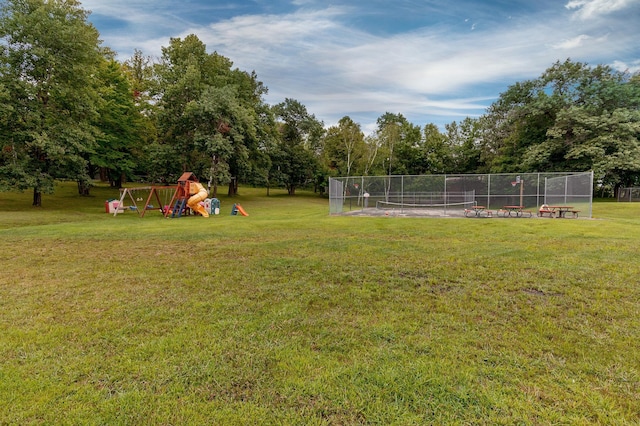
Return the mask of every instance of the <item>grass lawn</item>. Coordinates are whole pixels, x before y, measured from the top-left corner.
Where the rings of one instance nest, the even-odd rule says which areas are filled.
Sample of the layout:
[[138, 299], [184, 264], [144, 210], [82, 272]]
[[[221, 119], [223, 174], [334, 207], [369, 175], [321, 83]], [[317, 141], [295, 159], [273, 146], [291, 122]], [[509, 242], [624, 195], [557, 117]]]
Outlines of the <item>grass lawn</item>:
[[[595, 202], [592, 219], [440, 219], [329, 217], [327, 200], [309, 193], [290, 198], [280, 191], [240, 188], [241, 196], [231, 200], [223, 196], [221, 216], [165, 219], [155, 211], [141, 219], [131, 212], [114, 217], [104, 213], [104, 199], [116, 197], [117, 191], [97, 186], [89, 198], [76, 197], [74, 184], [60, 184], [54, 196], [43, 196], [43, 208], [30, 207], [31, 194], [0, 193], [0, 424], [261, 424], [328, 425], [345, 424], [412, 425], [435, 424], [598, 424], [629, 425], [640, 424], [640, 266], [637, 260], [640, 237], [640, 203]], [[232, 203], [240, 202], [250, 216], [230, 216]]]

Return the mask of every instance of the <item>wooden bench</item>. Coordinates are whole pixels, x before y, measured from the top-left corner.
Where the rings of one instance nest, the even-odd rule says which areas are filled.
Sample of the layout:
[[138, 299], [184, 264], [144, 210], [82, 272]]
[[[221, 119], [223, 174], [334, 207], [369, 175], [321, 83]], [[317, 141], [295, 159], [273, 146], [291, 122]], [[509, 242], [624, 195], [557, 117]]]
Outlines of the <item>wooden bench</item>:
[[569, 210], [568, 212], [572, 213], [573, 217], [576, 218], [577, 218], [580, 211], [581, 210]]
[[555, 216], [555, 212], [552, 210], [542, 209], [538, 211], [538, 216], [540, 217], [544, 217], [545, 214], [548, 214], [550, 218]]

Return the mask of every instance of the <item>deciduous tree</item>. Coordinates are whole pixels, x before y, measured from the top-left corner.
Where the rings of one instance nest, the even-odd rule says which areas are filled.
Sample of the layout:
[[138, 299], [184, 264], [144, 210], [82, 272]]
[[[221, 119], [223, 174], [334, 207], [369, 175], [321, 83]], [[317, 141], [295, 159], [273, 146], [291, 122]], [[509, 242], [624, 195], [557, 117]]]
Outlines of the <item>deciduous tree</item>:
[[171, 39], [170, 46], [163, 48], [162, 62], [155, 67], [157, 84], [155, 95], [158, 100], [159, 143], [166, 146], [157, 151], [176, 155], [171, 172], [177, 174], [189, 170], [200, 176], [209, 176], [215, 189], [219, 183], [229, 182], [229, 195], [236, 195], [239, 175], [251, 169], [250, 159], [251, 151], [258, 149], [258, 110], [262, 108], [262, 95], [267, 91], [255, 74], [233, 69], [230, 60], [216, 53], [208, 54], [205, 46], [194, 34], [183, 39]]
[[272, 166], [281, 177], [289, 195], [295, 195], [296, 189], [313, 181], [314, 175], [318, 168], [318, 159], [317, 154], [324, 130], [323, 125], [314, 115], [309, 113], [304, 105], [293, 99], [288, 98], [283, 102], [273, 107], [274, 113], [280, 125], [280, 139], [277, 150], [272, 155]]
[[87, 22], [88, 12], [82, 9], [79, 2], [74, 0], [7, 0], [0, 5], [0, 82], [8, 96], [9, 108], [4, 108], [6, 114], [0, 124], [0, 142], [4, 153], [0, 160], [0, 183], [1, 187], [20, 190], [33, 189], [33, 206], [41, 206], [43, 192], [53, 192], [55, 178], [73, 179], [83, 183], [88, 183], [87, 156], [95, 147], [97, 91], [96, 72], [104, 53], [100, 46], [98, 31]]
[[598, 180], [617, 186], [636, 179], [640, 174], [639, 116], [640, 104], [640, 89], [637, 78], [602, 65], [593, 66], [568, 60], [556, 63], [543, 73], [540, 78], [513, 85], [490, 108], [481, 121], [483, 125], [483, 147], [481, 160], [486, 162], [491, 172], [534, 171], [581, 171], [593, 169]]
[[355, 169], [362, 171], [361, 160], [365, 156], [364, 137], [359, 124], [355, 123], [350, 117], [346, 116], [340, 119], [337, 126], [333, 126], [328, 129], [324, 139], [323, 155], [325, 163], [332, 170], [336, 176], [351, 176]]

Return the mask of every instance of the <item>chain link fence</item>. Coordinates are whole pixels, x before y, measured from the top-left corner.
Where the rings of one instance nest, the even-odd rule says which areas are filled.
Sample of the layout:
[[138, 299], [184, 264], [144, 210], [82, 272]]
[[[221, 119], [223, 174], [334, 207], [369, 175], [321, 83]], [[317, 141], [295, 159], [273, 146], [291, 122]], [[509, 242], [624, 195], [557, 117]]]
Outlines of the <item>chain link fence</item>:
[[397, 213], [438, 216], [454, 216], [463, 214], [464, 210], [476, 205], [482, 205], [490, 209], [500, 209], [504, 206], [521, 206], [525, 209], [536, 210], [543, 204], [551, 205], [555, 204], [570, 205], [581, 212], [581, 217], [591, 217], [593, 178], [593, 172], [582, 173], [534, 173], [512, 174], [481, 174], [398, 176], [368, 176], [329, 178], [330, 214], [339, 214], [368, 213], [373, 215], [392, 211]]
[[640, 187], [627, 187], [625, 188], [621, 188], [618, 193], [618, 202], [640, 202]]

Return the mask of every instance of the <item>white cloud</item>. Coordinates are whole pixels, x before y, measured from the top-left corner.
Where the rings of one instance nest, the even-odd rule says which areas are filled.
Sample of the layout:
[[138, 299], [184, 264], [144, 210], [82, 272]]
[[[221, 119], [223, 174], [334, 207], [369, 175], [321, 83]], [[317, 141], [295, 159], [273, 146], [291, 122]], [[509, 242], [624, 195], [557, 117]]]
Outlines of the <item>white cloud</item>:
[[[475, 31], [469, 31], [470, 18], [461, 17], [459, 30], [436, 25], [394, 35], [376, 35], [356, 27], [351, 19], [358, 14], [356, 9], [344, 7], [305, 8], [286, 14], [239, 15], [202, 26], [172, 18], [168, 0], [163, 3], [136, 1], [136, 7], [145, 4], [160, 13], [152, 14], [128, 9], [125, 0], [89, 0], [87, 8], [95, 10], [104, 16], [125, 20], [128, 26], [125, 32], [108, 34], [105, 44], [116, 49], [126, 60], [136, 47], [148, 55], [159, 56], [161, 46], [167, 46], [170, 38], [196, 34], [208, 47], [231, 59], [237, 67], [249, 71], [254, 70], [269, 89], [267, 100], [272, 103], [281, 102], [286, 97], [297, 99], [327, 124], [332, 125], [345, 115], [360, 119], [364, 129], [385, 111], [402, 113], [422, 124], [434, 120], [480, 114], [509, 84], [538, 76], [555, 61], [568, 58], [598, 63], [626, 60], [629, 64], [615, 63], [617, 67], [638, 68], [638, 63], [628, 59], [631, 46], [637, 46], [637, 31], [609, 23], [604, 26], [597, 20], [580, 21], [569, 19], [571, 13], [549, 13], [544, 20], [537, 15], [508, 20], [501, 24], [478, 26]], [[571, 0], [565, 7], [576, 16], [595, 16], [638, 0]]]
[[[197, 34], [209, 48], [229, 57], [242, 69], [254, 70], [270, 89], [269, 99], [278, 102], [287, 97], [297, 98], [326, 121], [336, 121], [343, 116], [365, 112], [381, 114], [387, 111], [422, 115], [425, 122], [434, 116], [479, 115], [492, 101], [486, 93], [475, 92], [474, 85], [491, 84], [537, 77], [555, 61], [600, 51], [613, 52], [622, 47], [604, 37], [596, 38], [583, 34], [573, 35], [573, 28], [557, 22], [541, 22], [524, 27], [509, 23], [504, 27], [472, 33], [446, 33], [430, 28], [389, 37], [377, 37], [341, 22], [350, 12], [342, 8], [331, 8], [319, 11], [267, 16], [244, 16], [214, 24]], [[448, 101], [433, 101], [446, 96]]]
[[621, 61], [614, 61], [611, 66], [615, 69], [622, 72], [639, 73], [640, 71], [640, 60], [636, 60], [629, 63], [628, 63]]
[[586, 20], [596, 18], [625, 8], [634, 2], [636, 0], [571, 0], [564, 6], [569, 10], [575, 10], [575, 16], [579, 19]]
[[571, 39], [563, 41], [557, 44], [554, 44], [553, 47], [557, 49], [574, 49], [584, 45], [584, 42], [592, 39], [593, 38], [587, 35], [581, 34]]

